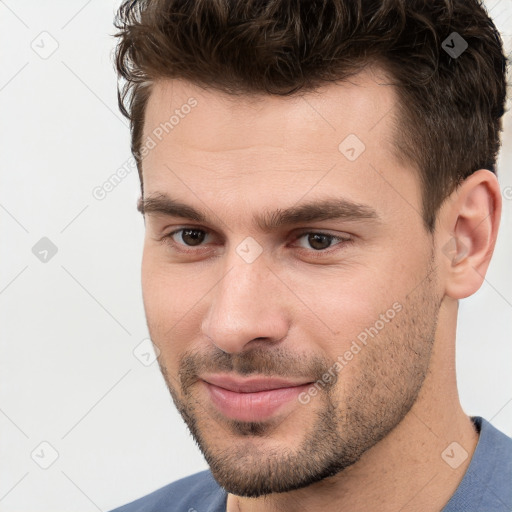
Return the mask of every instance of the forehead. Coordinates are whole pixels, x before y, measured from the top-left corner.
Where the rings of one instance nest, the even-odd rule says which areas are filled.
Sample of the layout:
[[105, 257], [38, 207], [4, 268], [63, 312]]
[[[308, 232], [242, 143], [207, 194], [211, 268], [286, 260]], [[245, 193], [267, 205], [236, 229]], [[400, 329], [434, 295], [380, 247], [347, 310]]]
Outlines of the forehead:
[[419, 211], [420, 197], [415, 173], [395, 156], [393, 132], [397, 98], [395, 89], [382, 71], [370, 69], [342, 83], [331, 83], [307, 94], [286, 96], [267, 95], [234, 97], [212, 89], [207, 90], [183, 80], [163, 80], [155, 83], [146, 110], [143, 143], [151, 139], [151, 149], [143, 160], [144, 195], [173, 191], [172, 196], [206, 198], [213, 203], [222, 199], [233, 204], [233, 212], [242, 206], [234, 201], [247, 201], [254, 196], [259, 201], [268, 200], [270, 205], [287, 198], [294, 203], [307, 194], [337, 191], [346, 198], [358, 203], [379, 204], [384, 208], [395, 208], [400, 195], [406, 197], [410, 207], [416, 204]]
[[[258, 144], [285, 147], [289, 149], [328, 150], [351, 132], [366, 142], [377, 141], [384, 135], [389, 140], [395, 111], [396, 93], [382, 70], [369, 68], [346, 81], [325, 85], [313, 91], [285, 96], [263, 94], [234, 96], [211, 89], [207, 90], [184, 80], [162, 80], [155, 83], [146, 108], [144, 132], [147, 136], [162, 124], [171, 123], [172, 129], [163, 132], [163, 136], [174, 141], [177, 147], [182, 143], [191, 144], [203, 151], [213, 151], [232, 150]], [[187, 118], [193, 118], [195, 122], [185, 122]], [[197, 102], [196, 106], [189, 108], [191, 102]]]

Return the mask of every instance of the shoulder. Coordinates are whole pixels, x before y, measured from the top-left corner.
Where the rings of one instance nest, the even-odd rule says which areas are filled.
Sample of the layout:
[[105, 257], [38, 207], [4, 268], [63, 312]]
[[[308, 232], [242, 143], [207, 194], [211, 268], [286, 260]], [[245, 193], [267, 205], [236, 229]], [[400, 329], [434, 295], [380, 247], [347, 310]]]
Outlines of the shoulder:
[[181, 479], [165, 486], [145, 496], [110, 512], [172, 512], [225, 512], [227, 494], [215, 481], [210, 471], [206, 470]]
[[[501, 478], [501, 475], [510, 477], [512, 474], [512, 439], [484, 419], [479, 417], [473, 418], [475, 425], [480, 426], [480, 439], [478, 445], [480, 445], [480, 453], [482, 466], [487, 466], [490, 471], [489, 476], [500, 481], [509, 481]], [[512, 487], [509, 488], [512, 492]]]
[[512, 510], [512, 487], [510, 483], [512, 479], [512, 439], [496, 428], [491, 423], [480, 417], [473, 417], [472, 419], [479, 433], [479, 440], [470, 464], [462, 481], [454, 494], [442, 512], [455, 512], [473, 510], [485, 510], [489, 512], [507, 512]]

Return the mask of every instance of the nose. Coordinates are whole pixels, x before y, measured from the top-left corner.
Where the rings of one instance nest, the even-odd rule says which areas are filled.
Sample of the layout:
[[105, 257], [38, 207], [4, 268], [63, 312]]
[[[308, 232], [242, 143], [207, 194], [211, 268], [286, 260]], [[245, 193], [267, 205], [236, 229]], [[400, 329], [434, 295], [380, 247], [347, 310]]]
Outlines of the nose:
[[224, 352], [233, 354], [243, 352], [253, 340], [265, 340], [270, 343], [274, 343], [285, 337], [289, 328], [289, 322], [284, 302], [286, 297], [281, 290], [286, 289], [277, 277], [267, 266], [261, 256], [256, 261], [249, 263], [243, 261], [235, 254], [229, 265], [224, 276], [208, 296], [210, 300], [209, 309], [201, 325], [202, 334]]

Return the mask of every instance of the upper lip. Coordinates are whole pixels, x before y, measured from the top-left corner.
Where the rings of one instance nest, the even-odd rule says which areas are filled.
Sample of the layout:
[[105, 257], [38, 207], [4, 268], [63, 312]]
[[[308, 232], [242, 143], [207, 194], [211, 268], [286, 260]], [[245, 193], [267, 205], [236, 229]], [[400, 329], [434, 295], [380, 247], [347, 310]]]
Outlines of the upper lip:
[[288, 380], [276, 377], [266, 377], [264, 376], [241, 379], [230, 375], [205, 375], [201, 379], [206, 382], [225, 389], [236, 392], [254, 392], [284, 388], [289, 387], [294, 387], [310, 383], [310, 381], [304, 380]]

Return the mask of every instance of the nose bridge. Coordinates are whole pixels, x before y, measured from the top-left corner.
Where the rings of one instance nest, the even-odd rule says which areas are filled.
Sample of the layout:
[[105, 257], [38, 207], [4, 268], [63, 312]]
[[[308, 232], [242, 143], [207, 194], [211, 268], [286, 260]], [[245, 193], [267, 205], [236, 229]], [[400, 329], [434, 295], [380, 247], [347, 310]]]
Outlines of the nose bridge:
[[236, 353], [244, 350], [245, 345], [255, 338], [264, 338], [270, 341], [276, 341], [284, 337], [288, 330], [286, 315], [276, 298], [278, 294], [273, 294], [269, 291], [277, 287], [276, 278], [267, 266], [262, 255], [249, 263], [234, 251], [226, 261], [225, 272], [222, 278], [212, 291], [208, 311], [202, 325], [202, 333], [220, 349], [229, 353]]

